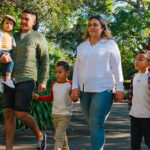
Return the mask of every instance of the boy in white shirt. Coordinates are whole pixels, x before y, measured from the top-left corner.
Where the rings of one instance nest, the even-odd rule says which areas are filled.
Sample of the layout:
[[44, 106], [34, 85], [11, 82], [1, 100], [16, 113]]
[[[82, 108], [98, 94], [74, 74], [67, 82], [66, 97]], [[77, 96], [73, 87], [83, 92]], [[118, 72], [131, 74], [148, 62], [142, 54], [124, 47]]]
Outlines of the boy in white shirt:
[[144, 139], [145, 143], [150, 150], [150, 72], [148, 71], [150, 67], [150, 52], [147, 50], [143, 50], [136, 56], [135, 69], [139, 72], [134, 75], [133, 76], [131, 82], [129, 96], [129, 103], [131, 107], [129, 108], [131, 108], [129, 113], [131, 118], [131, 150], [140, 150], [141, 148], [140, 144], [141, 145], [142, 138], [144, 135]]
[[55, 131], [55, 133], [54, 140], [55, 138], [54, 150], [69, 150], [69, 148], [66, 134], [66, 130], [68, 126], [70, 119], [72, 115], [72, 105], [71, 94], [71, 90], [72, 82], [67, 79], [67, 78], [69, 75], [69, 65], [68, 63], [64, 61], [60, 61], [56, 66], [55, 71], [56, 81], [52, 84], [51, 89], [50, 96], [40, 96], [37, 94], [33, 94], [33, 98], [39, 101], [48, 102], [53, 101], [52, 114]]
[[[14, 38], [12, 34], [11, 33], [11, 32], [13, 29], [16, 23], [16, 22], [15, 18], [9, 15], [5, 15], [7, 16], [4, 16], [4, 18], [2, 22], [2, 30], [0, 30], [0, 57], [5, 54], [5, 55], [8, 54], [11, 56], [12, 56], [12, 49], [16, 46]], [[3, 65], [2, 76], [0, 80], [0, 92], [3, 92], [3, 86], [2, 82], [3, 83], [12, 88], [14, 88], [14, 85], [11, 79], [11, 76], [14, 64], [13, 60], [11, 60], [11, 62], [4, 64]]]

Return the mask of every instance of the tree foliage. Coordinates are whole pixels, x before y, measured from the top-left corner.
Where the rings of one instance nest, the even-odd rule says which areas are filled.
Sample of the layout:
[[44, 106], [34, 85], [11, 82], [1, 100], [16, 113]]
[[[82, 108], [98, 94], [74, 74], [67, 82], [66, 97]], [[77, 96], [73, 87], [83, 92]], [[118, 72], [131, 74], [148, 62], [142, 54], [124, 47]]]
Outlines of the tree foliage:
[[122, 60], [124, 75], [125, 78], [130, 78], [130, 76], [134, 71], [135, 73], [134, 67], [134, 63], [136, 54], [142, 49], [147, 49], [148, 47], [148, 42], [150, 31], [150, 8], [150, 1], [140, 0], [133, 1], [129, 0], [116, 0], [116, 2], [118, 2], [122, 4], [114, 10], [113, 16], [113, 20], [110, 25], [111, 30], [113, 34], [119, 45], [121, 52], [122, 56]]
[[129, 79], [131, 75], [135, 72], [134, 67], [134, 63], [136, 54], [142, 49], [147, 49], [150, 31], [150, 1], [142, 0], [113, 0], [115, 1], [108, 0], [102, 1], [98, 0], [95, 0], [91, 1], [86, 1], [83, 6], [70, 16], [70, 20], [73, 20], [71, 28], [67, 28], [67, 30], [62, 30], [64, 31], [52, 29], [51, 25], [49, 28], [53, 30], [48, 32], [47, 37], [52, 41], [58, 44], [63, 48], [74, 54], [75, 54], [77, 45], [83, 41], [82, 36], [87, 25], [88, 19], [90, 16], [95, 15], [102, 15], [105, 19], [109, 27], [112, 32], [114, 38], [118, 44], [121, 52], [122, 58], [123, 70], [125, 79]]

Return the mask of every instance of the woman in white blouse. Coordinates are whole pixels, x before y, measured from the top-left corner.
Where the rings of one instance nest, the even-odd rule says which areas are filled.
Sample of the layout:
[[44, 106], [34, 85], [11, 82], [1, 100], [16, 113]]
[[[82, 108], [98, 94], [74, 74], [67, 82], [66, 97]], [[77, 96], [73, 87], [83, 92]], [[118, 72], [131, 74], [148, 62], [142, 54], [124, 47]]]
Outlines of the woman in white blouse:
[[111, 109], [113, 101], [112, 96], [112, 92], [115, 87], [115, 96], [118, 101], [122, 100], [124, 96], [123, 79], [121, 63], [121, 58], [119, 49], [116, 43], [113, 39], [111, 33], [108, 28], [104, 20], [101, 16], [94, 16], [89, 19], [88, 25], [85, 31], [84, 40], [86, 40], [77, 47], [77, 56], [74, 68], [73, 77], [72, 94], [72, 98], [75, 102], [80, 96], [81, 107], [89, 124], [90, 131], [91, 137], [91, 144], [92, 150], [103, 150], [104, 143], [105, 139], [104, 123]]

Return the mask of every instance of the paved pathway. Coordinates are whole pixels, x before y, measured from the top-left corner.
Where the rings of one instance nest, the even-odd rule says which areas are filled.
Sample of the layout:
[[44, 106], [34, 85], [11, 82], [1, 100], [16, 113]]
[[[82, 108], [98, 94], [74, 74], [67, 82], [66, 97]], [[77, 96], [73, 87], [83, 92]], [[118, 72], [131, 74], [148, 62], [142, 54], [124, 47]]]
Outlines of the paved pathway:
[[[127, 105], [126, 103], [117, 104], [119, 103], [114, 103], [113, 106], [111, 113], [106, 123], [106, 142], [104, 150], [130, 150], [130, 142], [129, 125], [129, 121]], [[89, 132], [87, 124], [81, 112], [79, 104], [75, 104], [73, 116], [69, 127], [67, 131], [68, 136], [69, 140], [70, 150], [90, 150], [89, 137]], [[30, 130], [26, 131], [18, 131], [16, 132], [15, 141], [15, 145], [14, 150], [36, 150], [36, 140], [33, 134], [32, 134]], [[45, 132], [47, 133], [48, 137], [48, 146], [47, 150], [52, 150], [53, 148], [53, 142], [54, 144], [53, 137], [54, 131], [50, 130], [46, 130]], [[5, 150], [4, 141], [4, 134], [1, 130], [0, 137], [0, 150]], [[148, 150], [144, 145], [143, 143], [142, 146], [142, 150]]]

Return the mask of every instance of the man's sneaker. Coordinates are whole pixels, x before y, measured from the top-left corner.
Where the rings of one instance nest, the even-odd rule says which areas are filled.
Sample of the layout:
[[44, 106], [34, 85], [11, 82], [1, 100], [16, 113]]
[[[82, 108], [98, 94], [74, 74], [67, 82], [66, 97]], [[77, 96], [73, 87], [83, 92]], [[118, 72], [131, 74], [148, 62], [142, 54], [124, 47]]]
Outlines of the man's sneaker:
[[43, 133], [43, 140], [41, 141], [39, 140], [37, 144], [37, 150], [46, 150], [46, 140], [47, 136], [46, 138], [46, 133]]
[[0, 79], [0, 92], [3, 93], [4, 91], [3, 79]]
[[3, 83], [9, 87], [11, 88], [15, 88], [15, 87], [12, 80], [8, 79], [4, 80], [1, 82]]

